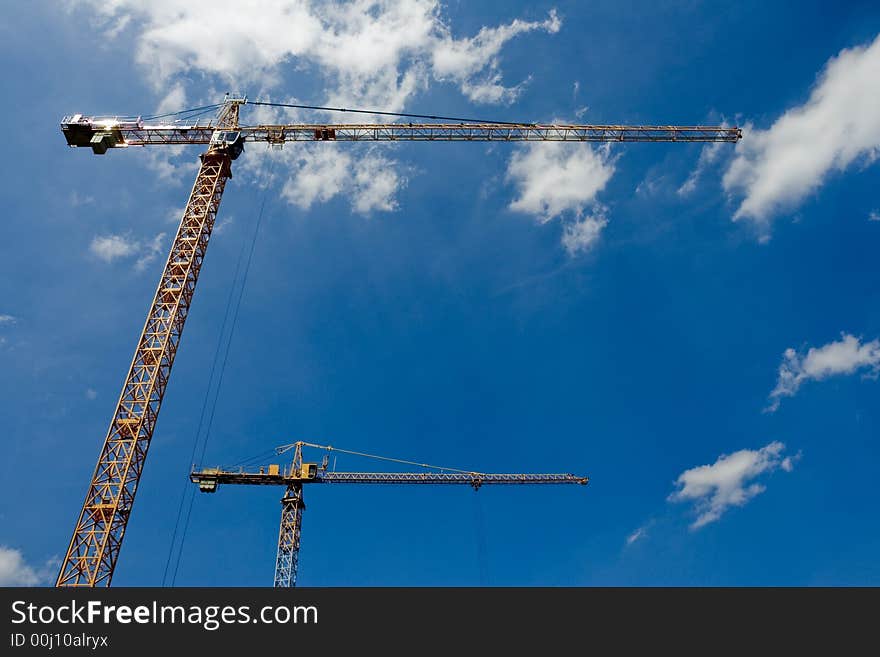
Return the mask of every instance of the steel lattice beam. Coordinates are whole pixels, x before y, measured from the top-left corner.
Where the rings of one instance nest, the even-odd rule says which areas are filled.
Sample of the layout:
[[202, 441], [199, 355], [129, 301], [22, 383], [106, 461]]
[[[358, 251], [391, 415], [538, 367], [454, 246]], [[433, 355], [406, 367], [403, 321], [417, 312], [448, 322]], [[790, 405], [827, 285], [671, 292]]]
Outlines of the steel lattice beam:
[[486, 484], [586, 484], [589, 478], [563, 473], [510, 473], [402, 472], [320, 472], [313, 478], [303, 478], [291, 473], [248, 472], [241, 470], [204, 469], [199, 471], [193, 471], [190, 476], [192, 482], [204, 488], [225, 484], [252, 485], [281, 485], [288, 486], [306, 484], [336, 484], [340, 483], [359, 484], [469, 484], [475, 486]]
[[77, 523], [57, 580], [57, 586], [109, 586], [127, 524], [165, 390], [192, 299], [226, 181], [231, 174], [230, 157], [224, 153], [208, 153], [202, 156], [201, 166], [164, 268], [106, 437]]
[[281, 501], [282, 509], [274, 581], [274, 587], [295, 587], [297, 576], [302, 520], [302, 513], [305, 508], [302, 496], [302, 489], [300, 485], [291, 485]]
[[[515, 142], [548, 141], [571, 142], [737, 142], [741, 137], [741, 129], [734, 127], [710, 126], [651, 126], [540, 124], [513, 124], [471, 123], [451, 124], [429, 123], [391, 123], [387, 124], [286, 124], [242, 126], [238, 129], [245, 142], [260, 142], [279, 145], [288, 142], [311, 141], [494, 141]], [[93, 146], [95, 134], [107, 136], [106, 148], [152, 145], [209, 144], [216, 129], [210, 125], [148, 125], [138, 120], [94, 118], [77, 116], [66, 117], [61, 125], [70, 146]]]

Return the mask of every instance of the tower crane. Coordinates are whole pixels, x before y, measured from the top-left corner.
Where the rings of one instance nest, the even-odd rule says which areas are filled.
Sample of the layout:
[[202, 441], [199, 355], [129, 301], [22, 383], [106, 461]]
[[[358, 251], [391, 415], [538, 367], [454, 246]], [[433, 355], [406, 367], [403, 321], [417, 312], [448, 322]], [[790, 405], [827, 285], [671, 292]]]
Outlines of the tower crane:
[[[94, 154], [104, 155], [108, 150], [136, 146], [205, 145], [208, 149], [200, 155], [200, 167], [154, 294], [91, 478], [55, 586], [110, 586], [164, 395], [226, 183], [232, 175], [232, 162], [242, 154], [246, 143], [264, 143], [279, 147], [289, 142], [376, 141], [585, 142], [737, 142], [741, 137], [741, 129], [715, 126], [647, 126], [510, 123], [458, 120], [443, 123], [241, 124], [239, 111], [243, 105], [280, 105], [250, 101], [240, 95], [197, 110], [216, 109], [215, 119], [207, 121], [184, 119], [159, 121], [142, 117], [67, 115], [60, 126], [69, 146], [91, 148]], [[370, 115], [391, 113], [359, 111]]]
[[[192, 471], [190, 477], [202, 492], [214, 493], [220, 484], [259, 485], [285, 486], [286, 490], [281, 500], [282, 507], [274, 579], [274, 587], [295, 587], [297, 578], [302, 520], [304, 506], [302, 488], [305, 484], [420, 484], [471, 485], [476, 491], [483, 485], [588, 484], [588, 478], [571, 474], [490, 474], [436, 466], [357, 452], [301, 441], [276, 448], [276, 454], [282, 454], [293, 449], [293, 458], [289, 467], [283, 468], [278, 464], [260, 465], [259, 470], [208, 468]], [[346, 472], [328, 471], [329, 456], [332, 451], [370, 458], [417, 466], [434, 472]], [[321, 464], [303, 462], [302, 447], [328, 450]]]

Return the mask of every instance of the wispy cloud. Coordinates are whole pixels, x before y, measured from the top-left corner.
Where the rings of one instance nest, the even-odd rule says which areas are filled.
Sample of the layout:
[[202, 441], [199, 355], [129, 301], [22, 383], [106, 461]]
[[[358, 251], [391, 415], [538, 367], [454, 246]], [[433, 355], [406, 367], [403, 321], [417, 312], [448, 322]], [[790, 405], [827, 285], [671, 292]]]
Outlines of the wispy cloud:
[[48, 584], [51, 580], [54, 570], [59, 565], [59, 560], [51, 559], [41, 566], [36, 566], [28, 564], [20, 550], [6, 546], [0, 545], [0, 586], [35, 586]]
[[95, 200], [94, 196], [90, 195], [83, 195], [75, 190], [70, 193], [69, 200], [71, 207], [79, 207], [84, 205], [93, 204]]
[[106, 263], [111, 263], [120, 259], [135, 257], [134, 269], [141, 271], [159, 255], [166, 233], [160, 233], [153, 238], [145, 241], [135, 239], [127, 235], [109, 234], [94, 237], [89, 247], [89, 251], [96, 257]]
[[[496, 25], [484, 25], [470, 35], [457, 35], [443, 15], [443, 4], [438, 0], [359, 0], [343, 3], [309, 0], [265, 0], [258, 11], [238, 2], [219, 9], [214, 0], [192, 0], [184, 4], [171, 0], [144, 3], [137, 0], [72, 0], [72, 4], [87, 5], [108, 39], [125, 31], [133, 39], [135, 56], [163, 97], [156, 112], [183, 108], [188, 99], [184, 85], [197, 73], [208, 81], [229, 88], [260, 88], [263, 99], [284, 80], [284, 72], [307, 68], [326, 82], [322, 105], [334, 107], [363, 107], [398, 112], [433, 84], [452, 84], [473, 103], [509, 104], [520, 95], [530, 78], [506, 82], [501, 64], [504, 49], [513, 40], [530, 33], [556, 34], [563, 23], [554, 10], [535, 21], [516, 19]], [[397, 193], [407, 184], [409, 169], [396, 160], [368, 150], [342, 151], [303, 149], [294, 157], [281, 159], [296, 168], [285, 180], [283, 197], [302, 208], [346, 194], [354, 212], [362, 214], [397, 209]], [[146, 152], [146, 164], [167, 182], [183, 180], [191, 164], [181, 160], [174, 146]], [[252, 116], [266, 119], [269, 112], [250, 110]], [[223, 34], [224, 49], [217, 49], [217, 34]]]
[[805, 354], [799, 353], [793, 348], [786, 349], [778, 373], [777, 384], [769, 396], [770, 404], [764, 411], [774, 412], [778, 409], [782, 398], [794, 396], [803, 383], [812, 380], [819, 381], [832, 376], [853, 374], [858, 371], [867, 371], [868, 376], [876, 376], [880, 370], [880, 339], [862, 343], [859, 338], [842, 332], [840, 340], [831, 342], [819, 347], [811, 347]]
[[90, 252], [97, 257], [105, 262], [109, 263], [129, 255], [137, 251], [138, 243], [121, 235], [104, 235], [93, 238], [89, 248]]
[[766, 489], [761, 483], [749, 483], [759, 476], [780, 469], [790, 473], [799, 455], [783, 457], [784, 443], [775, 441], [757, 450], [744, 449], [729, 455], [720, 455], [714, 464], [695, 467], [683, 472], [676, 481], [677, 490], [668, 497], [671, 502], [692, 502], [697, 518], [691, 525], [691, 529], [697, 529], [717, 520], [732, 506], [742, 506]]
[[348, 198], [353, 212], [367, 216], [375, 211], [391, 212], [398, 208], [397, 194], [406, 186], [407, 180], [399, 163], [381, 153], [378, 149], [370, 148], [358, 155], [352, 155], [350, 150], [338, 148], [334, 145], [322, 145], [318, 147], [308, 147], [292, 151], [281, 152], [276, 156], [286, 161], [289, 173], [282, 189], [282, 198], [303, 209], [307, 209], [320, 202], [326, 202], [340, 195]]
[[789, 109], [765, 131], [746, 124], [743, 130], [743, 138], [736, 148], [736, 155], [723, 177], [723, 186], [728, 193], [743, 196], [733, 219], [748, 219], [766, 223], [773, 214], [796, 205], [807, 195], [821, 186], [830, 170], [843, 171], [860, 159], [867, 162], [875, 160], [880, 152], [880, 75], [880, 34], [870, 44], [842, 50], [839, 54], [828, 61], [806, 103]]
[[643, 539], [647, 536], [648, 532], [648, 525], [643, 525], [627, 536], [626, 541], [626, 545], [630, 546], [638, 541]]
[[457, 83], [464, 94], [471, 100], [478, 103], [510, 103], [518, 96], [525, 82], [509, 87], [504, 86], [498, 67], [498, 57], [504, 45], [517, 35], [537, 30], [552, 33], [558, 32], [562, 23], [553, 9], [545, 21], [530, 22], [517, 19], [506, 25], [491, 28], [483, 27], [474, 38], [453, 39], [448, 28], [433, 48], [432, 57], [433, 75], [439, 80], [451, 80]]
[[704, 174], [718, 159], [723, 149], [726, 145], [722, 142], [717, 142], [704, 145], [700, 153], [697, 164], [683, 184], [678, 188], [677, 192], [679, 196], [689, 196], [696, 190], [698, 182]]
[[141, 243], [139, 251], [140, 251], [138, 258], [135, 263], [135, 270], [142, 271], [149, 264], [158, 257], [162, 250], [162, 246], [166, 235], [164, 232], [158, 234], [151, 240], [147, 242]]
[[[584, 251], [595, 242], [608, 222], [605, 209], [595, 203], [597, 194], [604, 188], [614, 172], [614, 164], [608, 147], [594, 149], [585, 144], [547, 143], [528, 143], [517, 148], [508, 164], [506, 177], [516, 188], [516, 196], [508, 207], [513, 211], [531, 215], [543, 224], [568, 214], [572, 222], [563, 229], [562, 244], [571, 256]], [[596, 206], [591, 214], [587, 212], [589, 206]]]
[[598, 208], [591, 214], [580, 217], [564, 225], [561, 242], [568, 255], [573, 257], [581, 253], [587, 252], [598, 240], [601, 232], [608, 223], [605, 208]]
[[[437, 0], [358, 0], [347, 4], [314, 0], [265, 0], [257, 13], [248, 5], [232, 3], [220, 10], [212, 0], [192, 0], [184, 4], [170, 0], [143, 3], [138, 0], [79, 0], [76, 4], [87, 4], [108, 34], [117, 30], [120, 20], [128, 19], [127, 28], [133, 32], [137, 62], [141, 63], [157, 88], [167, 88], [169, 80], [194, 72], [208, 73], [233, 86], [246, 82], [253, 88], [255, 81], [268, 89], [278, 84], [283, 67], [315, 67], [329, 83], [326, 101], [332, 106], [385, 103], [385, 109], [400, 109], [413, 95], [434, 81], [454, 83], [473, 102], [506, 104], [515, 98], [522, 83], [504, 86], [499, 60], [502, 49], [513, 38], [531, 32], [557, 33], [562, 22], [552, 9], [544, 20], [532, 21], [517, 19], [505, 24], [481, 27], [474, 36], [457, 37], [442, 16], [442, 4]], [[215, 37], [222, 33], [226, 46], [218, 51]]]
[[[7, 314], [0, 314], [0, 328], [4, 327], [8, 327], [16, 323], [18, 320], [17, 318], [11, 315]], [[7, 344], [7, 339], [5, 335], [0, 335], [0, 346]]]
[[227, 230], [229, 226], [234, 223], [234, 217], [224, 216], [216, 222], [213, 228], [213, 234], [221, 234]]
[[186, 206], [182, 206], [180, 207], [174, 207], [169, 209], [166, 214], [166, 219], [168, 223], [179, 224], [186, 209]]
[[871, 221], [880, 222], [880, 210], [872, 210], [869, 214], [868, 218], [870, 222]]

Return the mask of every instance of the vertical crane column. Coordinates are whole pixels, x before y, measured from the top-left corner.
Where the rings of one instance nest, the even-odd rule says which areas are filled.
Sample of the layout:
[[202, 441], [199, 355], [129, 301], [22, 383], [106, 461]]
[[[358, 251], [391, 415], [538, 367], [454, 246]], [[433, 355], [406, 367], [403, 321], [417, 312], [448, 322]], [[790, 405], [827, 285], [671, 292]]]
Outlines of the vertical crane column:
[[[201, 165], [152, 303], [106, 437], [80, 514], [55, 586], [109, 586], [127, 524], [163, 397], [227, 179], [231, 176], [231, 155], [226, 147], [210, 150], [201, 156]], [[237, 126], [237, 104], [223, 118]]]
[[299, 483], [288, 487], [286, 494], [281, 500], [282, 508], [274, 582], [274, 587], [295, 587], [297, 574], [302, 520], [302, 513], [305, 507], [302, 495], [302, 487]]

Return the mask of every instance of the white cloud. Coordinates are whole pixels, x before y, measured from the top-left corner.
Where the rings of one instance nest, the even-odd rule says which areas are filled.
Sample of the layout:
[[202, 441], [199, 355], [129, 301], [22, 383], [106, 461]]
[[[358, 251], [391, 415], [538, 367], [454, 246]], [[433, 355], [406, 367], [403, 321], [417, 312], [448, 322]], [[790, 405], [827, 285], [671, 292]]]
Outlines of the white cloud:
[[586, 250], [597, 240], [602, 230], [608, 223], [604, 208], [599, 207], [591, 215], [585, 216], [587, 207], [595, 204], [596, 195], [604, 188], [615, 170], [608, 146], [596, 149], [581, 143], [538, 142], [519, 146], [512, 155], [506, 172], [507, 180], [516, 186], [517, 196], [509, 206], [510, 210], [532, 215], [542, 224], [565, 214], [574, 214], [574, 222], [566, 225], [563, 231], [562, 242], [570, 256]]
[[147, 167], [155, 172], [163, 183], [179, 185], [185, 181], [189, 184], [199, 166], [198, 160], [194, 159], [192, 152], [187, 150], [186, 146], [169, 145], [158, 148], [147, 148], [141, 153]]
[[179, 224], [186, 209], [186, 205], [181, 207], [170, 208], [166, 215], [166, 219], [168, 223]]
[[[7, 325], [11, 325], [17, 322], [17, 318], [11, 315], [7, 314], [0, 314], [0, 327]], [[0, 334], [0, 346], [4, 346], [7, 342], [7, 338]]]
[[493, 28], [483, 27], [475, 37], [456, 40], [451, 37], [447, 28], [443, 27], [444, 37], [438, 41], [432, 51], [432, 65], [435, 78], [441, 80], [450, 79], [458, 83], [462, 91], [470, 100], [480, 103], [510, 103], [518, 96], [524, 83], [511, 87], [505, 87], [501, 82], [497, 58], [503, 46], [515, 36], [538, 29], [553, 34], [559, 31], [561, 22], [553, 9], [547, 19], [539, 22], [530, 22], [517, 19], [506, 25]]
[[603, 228], [607, 225], [608, 221], [604, 213], [600, 211], [565, 224], [561, 241], [567, 253], [572, 256], [588, 251], [598, 239]]
[[97, 393], [94, 389], [88, 388], [87, 387], [85, 394], [86, 398], [90, 400], [95, 400], [97, 397]]
[[431, 79], [456, 83], [464, 94], [476, 102], [508, 102], [516, 96], [518, 85], [506, 87], [502, 84], [498, 58], [504, 45], [516, 36], [533, 31], [557, 33], [562, 23], [552, 10], [545, 20], [531, 22], [518, 19], [498, 26], [483, 26], [474, 37], [455, 38], [442, 16], [440, 0], [354, 0], [348, 3], [331, 0], [271, 0], [260, 3], [259, 10], [235, 0], [191, 0], [184, 4], [174, 0], [154, 0], [146, 4], [137, 0], [78, 0], [90, 7], [107, 32], [119, 32], [120, 20], [130, 19], [126, 26], [134, 32], [136, 59], [145, 69], [157, 88], [167, 88], [169, 79], [193, 72], [210, 73], [232, 86], [258, 81], [265, 89], [276, 85], [283, 66], [316, 67], [330, 83], [326, 100], [382, 104], [389, 109], [400, 109], [411, 95], [427, 86]]
[[582, 213], [587, 205], [592, 203], [614, 173], [614, 165], [610, 160], [608, 148], [593, 149], [589, 145], [580, 143], [538, 142], [520, 146], [513, 154], [508, 165], [507, 178], [517, 186], [518, 197], [509, 205], [511, 210], [533, 215], [543, 224], [567, 212]]
[[406, 178], [398, 172], [397, 162], [382, 155], [374, 148], [367, 149], [363, 155], [354, 158], [349, 149], [340, 149], [331, 144], [303, 149], [288, 152], [294, 156], [286, 158], [292, 163], [292, 172], [282, 190], [282, 196], [289, 202], [303, 209], [307, 209], [317, 202], [326, 202], [338, 195], [348, 196], [353, 212], [366, 215], [374, 211], [392, 211], [398, 208], [396, 194], [406, 183]]
[[868, 217], [869, 221], [873, 221], [877, 222], [880, 221], [880, 210], [874, 210], [870, 212]]
[[704, 173], [718, 158], [726, 144], [723, 142], [717, 142], [704, 145], [702, 149], [696, 166], [684, 183], [680, 186], [677, 192], [680, 196], [687, 196], [693, 193], [696, 189], [697, 184]]
[[0, 586], [35, 586], [49, 583], [54, 569], [59, 562], [55, 559], [49, 560], [41, 567], [35, 567], [27, 563], [20, 550], [0, 545]]
[[[326, 83], [323, 105], [337, 107], [363, 107], [394, 111], [402, 111], [413, 97], [434, 82], [452, 83], [470, 100], [477, 103], [511, 103], [523, 89], [529, 78], [505, 85], [500, 63], [503, 48], [515, 37], [531, 32], [557, 33], [562, 22], [552, 9], [543, 20], [531, 21], [516, 19], [504, 24], [481, 27], [474, 36], [456, 37], [443, 15], [440, 0], [265, 0], [258, 9], [234, 0], [192, 0], [183, 4], [176, 0], [73, 0], [73, 4], [86, 4], [109, 38], [122, 33], [134, 43], [135, 56], [157, 89], [168, 90], [157, 111], [179, 109], [187, 99], [183, 84], [195, 74], [206, 75], [211, 82], [235, 91], [258, 88], [263, 99], [280, 83], [286, 70], [305, 69], [317, 73]], [[297, 167], [285, 186], [284, 197], [304, 208], [346, 193], [355, 213], [396, 209], [396, 193], [406, 182], [406, 173], [396, 161], [368, 151], [359, 162], [357, 154], [336, 152], [334, 163], [329, 152], [307, 151], [291, 159]], [[179, 158], [179, 150], [170, 147], [147, 150], [146, 163], [165, 181], [180, 181], [193, 165]], [[266, 116], [265, 108], [251, 108], [248, 117]]]
[[779, 369], [776, 387], [770, 394], [770, 405], [764, 410], [774, 413], [779, 407], [782, 397], [793, 397], [803, 383], [810, 380], [818, 381], [836, 375], [848, 375], [860, 370], [868, 370], [870, 375], [876, 376], [880, 371], [880, 339], [863, 343], [853, 335], [842, 333], [840, 341], [834, 341], [817, 348], [812, 346], [804, 356], [792, 348], [786, 349]]
[[109, 234], [94, 237], [89, 247], [89, 251], [95, 256], [106, 263], [111, 263], [120, 259], [136, 256], [136, 260], [134, 266], [136, 270], [141, 271], [160, 254], [166, 233], [160, 233], [152, 239], [147, 241], [141, 241], [126, 235]]
[[637, 529], [626, 538], [626, 544], [627, 546], [631, 545], [637, 541], [643, 539], [647, 534], [647, 526], [642, 526]]
[[138, 248], [138, 243], [121, 235], [105, 235], [94, 237], [89, 248], [90, 252], [105, 262], [109, 263], [115, 260], [132, 254], [136, 252]]
[[693, 530], [719, 519], [731, 506], [742, 506], [766, 489], [761, 483], [749, 483], [760, 475], [772, 472], [780, 467], [789, 473], [793, 468], [793, 463], [799, 456], [782, 458], [785, 444], [775, 441], [757, 450], [741, 450], [729, 455], [721, 455], [714, 464], [695, 467], [683, 472], [676, 481], [677, 490], [668, 497], [670, 502], [692, 501], [698, 518], [690, 525]]
[[78, 191], [75, 190], [71, 192], [69, 199], [71, 207], [77, 207], [85, 205], [94, 203], [95, 199], [92, 195], [80, 195]]
[[355, 167], [354, 191], [352, 195], [352, 206], [354, 211], [361, 214], [368, 214], [374, 210], [389, 211], [396, 210], [398, 206], [395, 195], [406, 183], [406, 179], [400, 176], [394, 168], [395, 162], [375, 153], [357, 160]]
[[223, 217], [216, 221], [212, 230], [212, 234], [220, 234], [226, 231], [228, 227], [234, 223], [234, 218], [230, 217]]
[[135, 263], [135, 269], [141, 271], [160, 254], [166, 234], [163, 232], [155, 236], [152, 240], [140, 244], [140, 254]]
[[775, 213], [795, 205], [821, 185], [831, 170], [842, 171], [858, 160], [873, 161], [880, 153], [880, 34], [871, 44], [842, 50], [837, 56], [829, 60], [805, 104], [788, 109], [767, 131], [747, 125], [743, 131], [743, 138], [736, 148], [736, 155], [722, 179], [727, 193], [744, 195], [733, 219], [747, 218], [764, 223]]
[[182, 83], [178, 81], [171, 88], [169, 92], [165, 95], [156, 108], [155, 114], [159, 115], [178, 111], [186, 109], [187, 101], [186, 92]]

